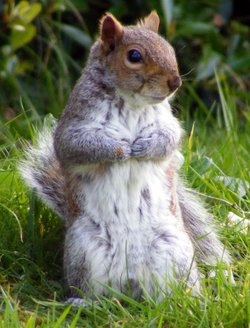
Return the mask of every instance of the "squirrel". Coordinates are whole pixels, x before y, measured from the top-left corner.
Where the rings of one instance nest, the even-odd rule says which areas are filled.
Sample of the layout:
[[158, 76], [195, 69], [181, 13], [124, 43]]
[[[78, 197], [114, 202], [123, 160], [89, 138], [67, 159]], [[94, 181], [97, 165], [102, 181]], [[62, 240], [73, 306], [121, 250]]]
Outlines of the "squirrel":
[[183, 283], [195, 293], [200, 293], [201, 274], [198, 269], [198, 262], [214, 265], [219, 261], [230, 265], [230, 255], [219, 239], [212, 216], [182, 181], [178, 172], [182, 162], [180, 150], [183, 133], [180, 123], [172, 113], [169, 100], [182, 84], [174, 49], [165, 39], [158, 34], [159, 18], [155, 10], [135, 25], [124, 27], [112, 14], [106, 13], [100, 22], [100, 36], [92, 47], [85, 69], [76, 84], [61, 117], [52, 130], [45, 128], [40, 134], [37, 144], [28, 148], [26, 158], [20, 166], [21, 173], [27, 184], [35, 189], [42, 199], [62, 217], [65, 225], [64, 258], [64, 275], [70, 303], [83, 303], [78, 290], [87, 296], [109, 293], [106, 284], [121, 292], [131, 293], [134, 298], [140, 298], [144, 292], [160, 301], [173, 283]]

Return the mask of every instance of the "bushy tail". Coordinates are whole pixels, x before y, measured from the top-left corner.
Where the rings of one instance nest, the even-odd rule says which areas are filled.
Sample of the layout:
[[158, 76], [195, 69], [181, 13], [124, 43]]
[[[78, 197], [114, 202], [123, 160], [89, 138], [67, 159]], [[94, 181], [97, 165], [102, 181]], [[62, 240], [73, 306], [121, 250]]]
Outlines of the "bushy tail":
[[39, 133], [36, 144], [32, 146], [28, 146], [25, 152], [26, 154], [25, 159], [19, 163], [19, 170], [23, 178], [30, 187], [34, 188], [38, 194], [46, 204], [57, 212], [61, 217], [65, 217], [66, 213], [66, 207], [65, 184], [63, 175], [61, 171], [60, 165], [56, 157], [53, 141], [53, 128], [45, 127], [42, 132]]
[[179, 182], [178, 190], [178, 194], [179, 202], [184, 222], [185, 227], [189, 234], [192, 238], [195, 243], [197, 255], [200, 261], [213, 265], [219, 260], [223, 261], [225, 263], [230, 263], [231, 259], [229, 254], [220, 240], [218, 235], [213, 216], [206, 210], [201, 201], [201, 200], [194, 196], [191, 190], [189, 190], [183, 185]]

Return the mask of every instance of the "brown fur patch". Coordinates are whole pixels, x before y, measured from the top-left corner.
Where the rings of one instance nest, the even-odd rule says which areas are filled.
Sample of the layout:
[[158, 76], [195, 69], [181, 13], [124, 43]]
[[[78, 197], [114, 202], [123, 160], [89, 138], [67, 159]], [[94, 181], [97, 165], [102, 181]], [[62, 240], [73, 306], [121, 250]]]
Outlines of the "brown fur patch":
[[70, 217], [74, 217], [78, 215], [80, 211], [79, 207], [73, 196], [73, 194], [68, 188], [66, 191], [66, 194], [69, 206]]
[[67, 209], [67, 218], [66, 222], [69, 227], [75, 220], [79, 214], [80, 213], [80, 209], [74, 196], [72, 189], [73, 187], [76, 191], [78, 184], [77, 179], [74, 177], [70, 177], [66, 170], [63, 170], [63, 174], [65, 178], [63, 189], [66, 197], [65, 198], [66, 203], [65, 205]]
[[107, 170], [110, 165], [110, 164], [105, 163], [101, 163], [97, 165], [95, 170], [95, 174], [97, 175], [101, 175], [107, 171]]
[[122, 147], [119, 146], [115, 148], [114, 152], [116, 157], [120, 158], [121, 157], [124, 155]]

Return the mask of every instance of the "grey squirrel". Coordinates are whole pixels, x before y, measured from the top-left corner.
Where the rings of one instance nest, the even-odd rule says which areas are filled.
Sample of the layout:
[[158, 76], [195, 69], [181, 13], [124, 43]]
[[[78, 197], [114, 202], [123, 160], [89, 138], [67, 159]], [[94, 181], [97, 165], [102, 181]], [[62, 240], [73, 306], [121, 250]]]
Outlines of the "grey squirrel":
[[151, 296], [155, 296], [158, 286], [160, 291], [156, 296], [159, 301], [169, 289], [169, 283], [185, 281], [187, 287], [199, 293], [200, 289], [200, 274], [196, 263], [203, 262], [214, 266], [219, 261], [230, 264], [230, 255], [220, 241], [213, 225], [213, 218], [202, 205], [183, 184], [178, 174], [181, 162], [179, 149], [182, 137], [182, 129], [178, 121], [173, 115], [168, 100], [182, 84], [174, 50], [170, 44], [158, 34], [159, 20], [158, 14], [154, 11], [135, 26], [124, 27], [110, 14], [105, 14], [100, 23], [100, 36], [91, 49], [88, 61], [80, 78], [77, 82], [61, 117], [53, 130], [44, 129], [39, 136], [37, 145], [29, 147], [26, 158], [20, 167], [22, 175], [29, 186], [34, 187], [43, 200], [63, 218], [65, 226], [64, 267], [65, 281], [70, 290], [70, 303], [83, 302], [76, 289], [81, 289], [86, 296], [108, 292], [104, 285], [110, 285], [115, 289], [126, 293], [131, 288], [133, 298], [141, 297], [143, 288]]

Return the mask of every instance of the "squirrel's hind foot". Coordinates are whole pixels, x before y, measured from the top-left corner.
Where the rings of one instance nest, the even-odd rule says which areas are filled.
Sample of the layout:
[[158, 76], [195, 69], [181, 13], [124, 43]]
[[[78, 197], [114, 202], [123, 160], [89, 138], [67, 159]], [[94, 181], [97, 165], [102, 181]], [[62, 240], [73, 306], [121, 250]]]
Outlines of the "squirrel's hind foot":
[[91, 301], [93, 302], [82, 299], [84, 298], [76, 297], [71, 297], [67, 299], [65, 303], [67, 305], [73, 305], [71, 306], [77, 308], [81, 307], [88, 308], [92, 306], [93, 304], [97, 304], [97, 301]]

